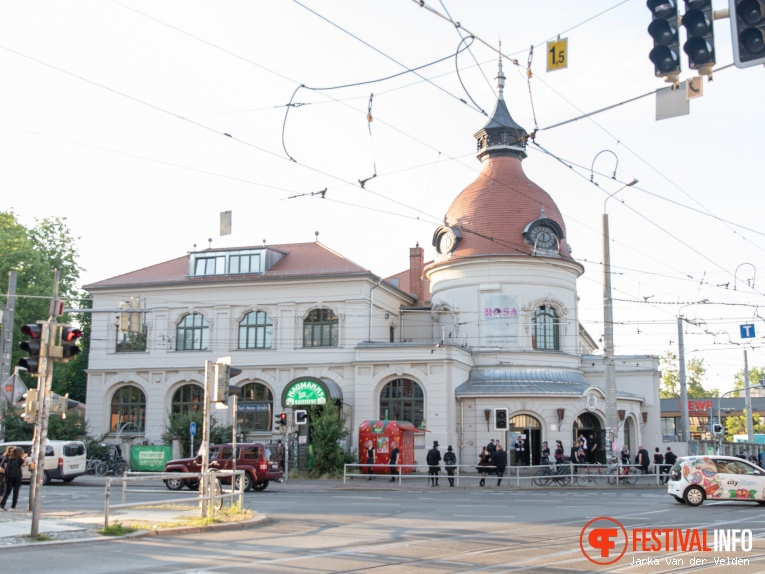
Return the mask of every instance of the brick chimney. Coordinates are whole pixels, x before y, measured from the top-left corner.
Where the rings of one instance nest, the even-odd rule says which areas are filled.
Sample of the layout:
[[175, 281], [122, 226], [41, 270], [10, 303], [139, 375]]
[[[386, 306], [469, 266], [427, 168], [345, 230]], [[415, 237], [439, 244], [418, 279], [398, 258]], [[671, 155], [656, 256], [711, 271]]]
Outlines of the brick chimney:
[[419, 246], [418, 242], [415, 248], [410, 248], [410, 263], [409, 276], [410, 292], [414, 294], [419, 301], [423, 301], [423, 279], [424, 257], [424, 249]]

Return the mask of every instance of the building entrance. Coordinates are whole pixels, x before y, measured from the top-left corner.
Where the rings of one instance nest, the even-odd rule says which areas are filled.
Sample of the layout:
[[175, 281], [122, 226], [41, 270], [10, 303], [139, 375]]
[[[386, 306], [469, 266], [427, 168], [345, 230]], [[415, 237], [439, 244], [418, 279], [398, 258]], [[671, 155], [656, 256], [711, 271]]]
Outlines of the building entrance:
[[574, 452], [578, 445], [578, 440], [580, 436], [584, 436], [587, 442], [587, 446], [588, 450], [592, 448], [592, 442], [597, 446], [593, 454], [595, 462], [606, 463], [606, 451], [607, 449], [605, 431], [602, 427], [599, 418], [592, 413], [586, 412], [581, 414], [575, 419], [572, 430], [572, 447], [571, 451], [572, 459], [574, 459]]
[[[535, 465], [539, 464], [542, 438], [541, 435], [541, 424], [539, 420], [532, 416], [528, 415], [517, 415], [509, 420], [509, 426], [506, 438], [509, 464], [513, 466], [527, 466], [531, 464]], [[520, 437], [523, 437], [524, 445], [522, 454], [516, 451], [516, 445]]]

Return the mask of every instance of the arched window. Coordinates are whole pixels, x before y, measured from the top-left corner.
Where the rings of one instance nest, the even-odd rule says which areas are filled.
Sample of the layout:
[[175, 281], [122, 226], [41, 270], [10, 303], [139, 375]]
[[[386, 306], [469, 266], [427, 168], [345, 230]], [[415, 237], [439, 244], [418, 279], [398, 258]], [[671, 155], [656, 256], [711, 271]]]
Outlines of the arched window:
[[422, 389], [416, 382], [408, 379], [395, 379], [386, 384], [381, 393], [380, 400], [380, 419], [408, 421], [419, 428], [424, 423], [424, 399]]
[[238, 401], [237, 424], [240, 432], [261, 432], [270, 431], [272, 427], [273, 397], [271, 391], [266, 385], [259, 383], [247, 383], [242, 390], [242, 398]]
[[195, 384], [185, 384], [175, 391], [172, 399], [171, 414], [177, 414], [195, 412], [202, 412], [204, 405], [204, 391], [202, 386]]
[[209, 326], [207, 321], [204, 316], [198, 313], [193, 313], [185, 316], [177, 326], [177, 333], [176, 350], [180, 351], [207, 350], [209, 345]]
[[260, 311], [248, 313], [240, 323], [239, 332], [239, 349], [271, 348], [273, 335], [273, 324], [267, 313]]
[[559, 323], [557, 315], [554, 309], [546, 306], [541, 306], [536, 309], [532, 322], [532, 343], [534, 349], [545, 350], [559, 350]]
[[338, 345], [338, 319], [334, 312], [330, 309], [313, 309], [306, 317], [303, 324], [304, 332], [304, 347], [329, 347]]
[[111, 402], [110, 432], [143, 432], [145, 428], [146, 402], [145, 394], [139, 387], [132, 385], [128, 385], [118, 389], [113, 396]]

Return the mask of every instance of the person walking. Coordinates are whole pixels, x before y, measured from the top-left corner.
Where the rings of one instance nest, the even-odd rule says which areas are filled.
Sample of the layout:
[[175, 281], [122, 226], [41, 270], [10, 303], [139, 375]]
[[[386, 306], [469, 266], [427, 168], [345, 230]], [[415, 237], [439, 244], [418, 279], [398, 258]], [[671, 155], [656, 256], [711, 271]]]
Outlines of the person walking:
[[659, 484], [662, 485], [664, 484], [664, 468], [663, 464], [664, 462], [664, 458], [660, 451], [659, 447], [655, 447], [655, 452], [653, 456], [654, 462], [655, 471], [659, 476]]
[[441, 455], [438, 449], [439, 445], [438, 441], [433, 441], [433, 448], [428, 451], [426, 461], [428, 465], [428, 469], [430, 484], [432, 486], [438, 486], [438, 475], [440, 471], [440, 467]]
[[638, 453], [636, 457], [635, 462], [641, 469], [644, 474], [648, 474], [650, 462], [649, 454], [647, 450], [642, 446], [638, 446]]
[[666, 452], [664, 456], [664, 460], [665, 466], [663, 467], [664, 479], [664, 484], [669, 483], [669, 474], [671, 470], [677, 459], [676, 455], [671, 451], [671, 447], [668, 446]]
[[444, 454], [443, 459], [448, 477], [449, 484], [452, 488], [454, 485], [454, 480], [453, 476], [457, 467], [457, 461], [456, 456], [451, 445], [447, 446], [447, 452]]
[[368, 440], [366, 444], [366, 457], [367, 471], [369, 476], [367, 480], [374, 480], [375, 476], [375, 472], [374, 465], [376, 461], [376, 449], [374, 448], [374, 444], [372, 440]]
[[389, 460], [389, 466], [391, 477], [390, 482], [395, 482], [397, 476], [399, 475], [396, 464], [397, 464], [400, 452], [395, 441], [391, 441], [391, 450]]
[[497, 477], [498, 477], [497, 486], [500, 486], [502, 478], [505, 472], [507, 465], [508, 461], [507, 457], [507, 453], [502, 447], [501, 443], [498, 442], [496, 450], [492, 459], [492, 463], [496, 468], [495, 472]]
[[485, 484], [485, 479], [488, 473], [491, 469], [491, 456], [488, 451], [485, 446], [480, 454], [477, 469], [481, 474], [482, 477], [479, 484], [482, 488]]
[[12, 491], [13, 495], [10, 511], [15, 510], [18, 502], [19, 494], [22, 482], [22, 468], [26, 463], [25, 454], [22, 448], [18, 447], [14, 447], [8, 456], [4, 457], [0, 466], [3, 470], [6, 486], [5, 493], [0, 504], [0, 510], [4, 511], [8, 510], [6, 506], [7, 501]]

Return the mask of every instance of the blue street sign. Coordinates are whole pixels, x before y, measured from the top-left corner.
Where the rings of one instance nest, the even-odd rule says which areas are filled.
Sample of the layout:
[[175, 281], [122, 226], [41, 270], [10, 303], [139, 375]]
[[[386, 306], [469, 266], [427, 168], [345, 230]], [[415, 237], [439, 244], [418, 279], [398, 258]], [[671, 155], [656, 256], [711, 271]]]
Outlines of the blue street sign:
[[192, 421], [190, 424], [189, 430], [191, 437], [194, 437], [196, 433], [197, 427], [196, 423]]
[[745, 324], [740, 326], [740, 335], [742, 339], [751, 338], [755, 338], [755, 324]]

